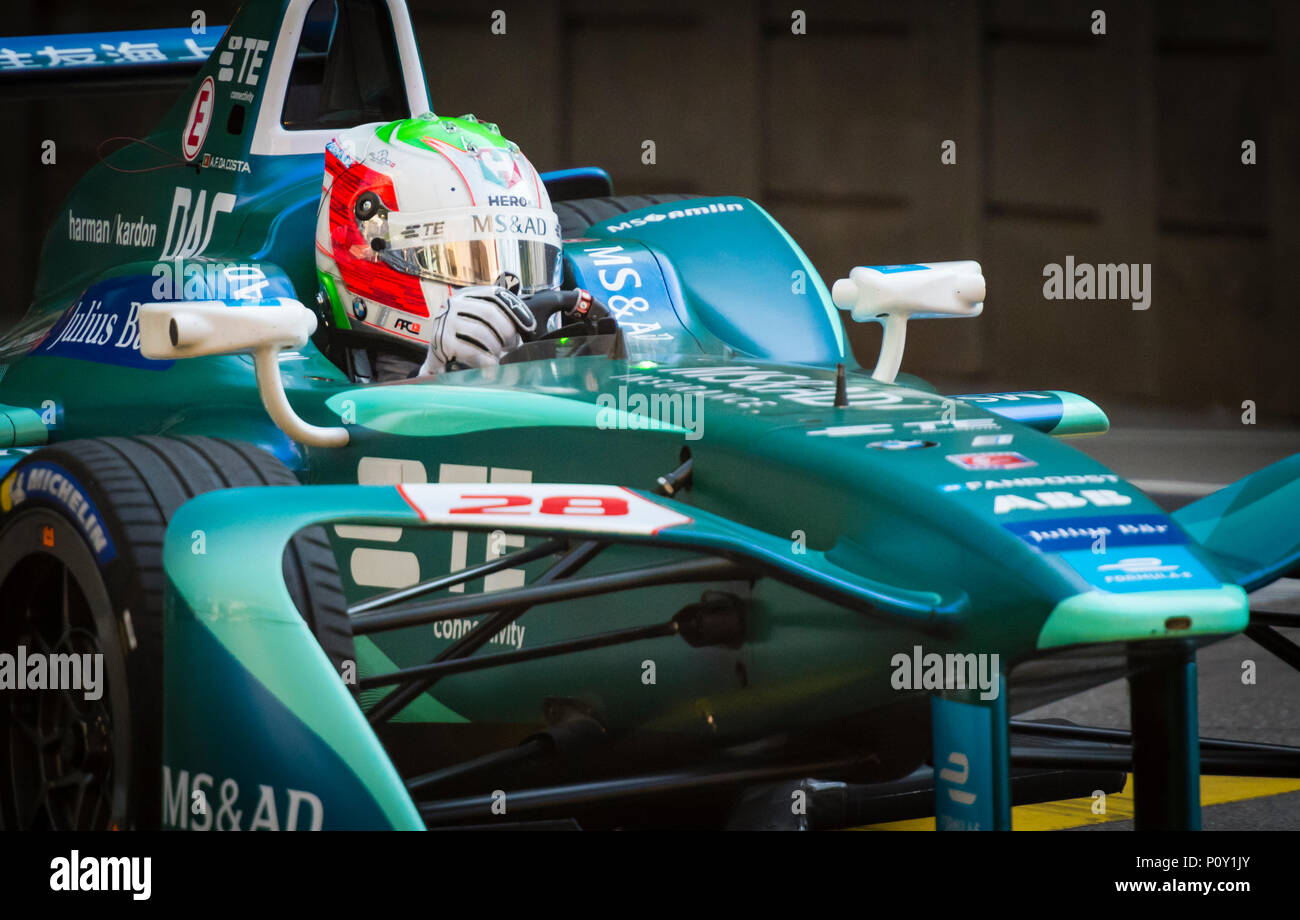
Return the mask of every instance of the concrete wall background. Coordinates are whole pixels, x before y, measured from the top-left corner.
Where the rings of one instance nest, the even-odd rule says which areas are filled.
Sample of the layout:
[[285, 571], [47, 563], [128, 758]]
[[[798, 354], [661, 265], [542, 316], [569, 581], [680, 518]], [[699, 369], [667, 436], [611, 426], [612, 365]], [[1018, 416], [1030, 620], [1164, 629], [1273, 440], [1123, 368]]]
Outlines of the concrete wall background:
[[[903, 369], [930, 377], [955, 392], [1002, 388], [1062, 388], [1108, 401], [1239, 413], [1242, 400], [1256, 400], [1261, 423], [1300, 419], [1300, 318], [1290, 272], [1300, 265], [1300, 5], [1286, 0], [1100, 3], [927, 0], [887, 3], [648, 0], [410, 0], [434, 105], [443, 114], [471, 112], [498, 122], [542, 169], [594, 163], [609, 169], [619, 192], [676, 191], [750, 195], [770, 209], [803, 245], [829, 282], [856, 264], [977, 258], [989, 279], [989, 298], [980, 320], [914, 323]], [[0, 102], [5, 139], [0, 152], [11, 222], [0, 265], [10, 283], [3, 309], [5, 325], [25, 309], [41, 239], [58, 204], [107, 137], [145, 133], [174, 97], [171, 93]], [[5, 30], [14, 34], [188, 25], [190, 6], [203, 6], [211, 24], [227, 23], [236, 4], [150, 0], [107, 5], [62, 1], [8, 5]], [[1044, 300], [1042, 268], [1071, 254], [1079, 262], [1150, 262], [1153, 268], [1151, 308], [1134, 312], [1126, 302]], [[859, 361], [873, 364], [879, 328], [855, 325], [849, 332]], [[40, 166], [40, 141], [59, 142], [58, 166]], [[1248, 137], [1258, 144], [1258, 165], [1241, 165], [1241, 142]], [[1091, 34], [1091, 10], [1106, 9], [1107, 35]], [[791, 9], [807, 13], [807, 35], [791, 35]], [[507, 11], [507, 34], [490, 33], [491, 10]], [[957, 165], [940, 164], [940, 144], [957, 142]], [[640, 162], [644, 139], [657, 142], [657, 164]]]

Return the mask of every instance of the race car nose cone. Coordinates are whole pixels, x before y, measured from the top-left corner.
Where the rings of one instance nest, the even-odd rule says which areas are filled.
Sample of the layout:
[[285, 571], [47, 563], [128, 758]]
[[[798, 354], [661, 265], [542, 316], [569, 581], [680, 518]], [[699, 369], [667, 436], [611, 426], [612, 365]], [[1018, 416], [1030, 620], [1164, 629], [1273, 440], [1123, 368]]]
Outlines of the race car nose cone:
[[1057, 604], [1040, 630], [1036, 647], [1043, 649], [1088, 643], [1170, 638], [1233, 633], [1244, 629], [1249, 620], [1249, 605], [1245, 591], [1237, 585], [1222, 585], [1217, 588], [1112, 593], [1105, 591], [1089, 591], [1069, 597]]

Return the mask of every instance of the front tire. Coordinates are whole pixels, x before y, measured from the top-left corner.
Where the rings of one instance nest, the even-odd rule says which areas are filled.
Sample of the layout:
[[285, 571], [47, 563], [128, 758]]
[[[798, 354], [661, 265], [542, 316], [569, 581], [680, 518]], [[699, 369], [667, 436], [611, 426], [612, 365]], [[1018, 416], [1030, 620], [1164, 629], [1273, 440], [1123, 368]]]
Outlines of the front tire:
[[[0, 698], [0, 767], [8, 776], [0, 792], [0, 827], [70, 829], [157, 827], [161, 816], [162, 637], [164, 585], [162, 549], [166, 527], [177, 507], [196, 495], [222, 488], [298, 484], [291, 471], [271, 455], [248, 444], [205, 438], [138, 437], [72, 441], [39, 450], [20, 461], [0, 484], [0, 653], [102, 654], [101, 696], [91, 701], [85, 691], [34, 689], [5, 691]], [[322, 527], [299, 532], [286, 549], [282, 566], [291, 597], [336, 668], [355, 656], [338, 570]]]

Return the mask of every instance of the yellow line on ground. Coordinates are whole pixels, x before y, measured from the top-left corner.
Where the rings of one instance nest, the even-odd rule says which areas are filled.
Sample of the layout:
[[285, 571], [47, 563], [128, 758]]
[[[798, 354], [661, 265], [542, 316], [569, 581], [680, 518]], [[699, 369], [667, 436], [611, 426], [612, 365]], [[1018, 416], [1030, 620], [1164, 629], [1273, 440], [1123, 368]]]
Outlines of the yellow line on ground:
[[[1133, 818], [1133, 777], [1129, 773], [1123, 791], [1105, 796], [1105, 814], [1093, 814], [1094, 798], [1073, 799], [1056, 802], [1017, 806], [1012, 809], [1012, 825], [1014, 830], [1058, 830]], [[1286, 793], [1300, 790], [1300, 779], [1248, 777], [1202, 776], [1201, 781], [1201, 802], [1203, 807]], [[863, 826], [858, 830], [902, 831], [928, 831], [934, 829], [934, 817]]]

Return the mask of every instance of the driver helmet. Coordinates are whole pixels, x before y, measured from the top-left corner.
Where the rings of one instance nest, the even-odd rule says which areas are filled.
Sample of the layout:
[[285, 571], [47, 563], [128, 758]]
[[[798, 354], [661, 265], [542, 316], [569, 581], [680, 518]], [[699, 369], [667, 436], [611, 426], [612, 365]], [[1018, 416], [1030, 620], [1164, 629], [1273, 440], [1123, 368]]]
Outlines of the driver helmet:
[[366, 124], [337, 134], [326, 146], [324, 180], [316, 234], [316, 263], [321, 286], [321, 304], [327, 326], [364, 333], [382, 340], [427, 347], [440, 306], [459, 287], [496, 284], [524, 297], [559, 287], [563, 265], [560, 224], [539, 174], [515, 144], [502, 137], [497, 126], [468, 115], [452, 118], [429, 114], [383, 124]]

